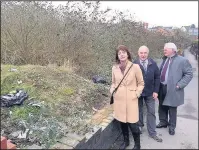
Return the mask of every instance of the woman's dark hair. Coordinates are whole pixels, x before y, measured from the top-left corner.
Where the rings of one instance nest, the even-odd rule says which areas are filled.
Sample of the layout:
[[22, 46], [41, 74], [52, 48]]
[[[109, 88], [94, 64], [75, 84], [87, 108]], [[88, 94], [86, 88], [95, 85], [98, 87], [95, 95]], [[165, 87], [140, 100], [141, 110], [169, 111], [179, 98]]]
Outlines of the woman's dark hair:
[[120, 63], [120, 61], [118, 57], [118, 52], [121, 50], [127, 52], [128, 60], [131, 61], [132, 61], [131, 55], [127, 47], [123, 45], [119, 45], [116, 49], [116, 63]]

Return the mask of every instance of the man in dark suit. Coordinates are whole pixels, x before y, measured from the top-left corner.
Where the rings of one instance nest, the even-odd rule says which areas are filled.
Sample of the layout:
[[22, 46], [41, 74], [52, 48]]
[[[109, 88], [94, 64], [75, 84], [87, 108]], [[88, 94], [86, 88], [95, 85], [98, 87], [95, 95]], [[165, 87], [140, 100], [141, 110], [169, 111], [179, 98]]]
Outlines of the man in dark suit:
[[139, 64], [143, 74], [145, 85], [144, 89], [140, 97], [139, 98], [138, 105], [139, 103], [139, 120], [138, 125], [140, 126], [140, 130], [142, 133], [142, 127], [144, 126], [143, 117], [143, 101], [144, 101], [147, 107], [147, 129], [150, 137], [154, 139], [154, 140], [158, 142], [162, 142], [162, 140], [161, 138], [157, 136], [156, 127], [155, 105], [155, 100], [157, 100], [160, 82], [160, 78], [159, 69], [156, 63], [153, 59], [149, 58], [148, 59], [149, 49], [145, 46], [141, 46], [138, 51], [139, 59], [135, 60], [134, 63]]

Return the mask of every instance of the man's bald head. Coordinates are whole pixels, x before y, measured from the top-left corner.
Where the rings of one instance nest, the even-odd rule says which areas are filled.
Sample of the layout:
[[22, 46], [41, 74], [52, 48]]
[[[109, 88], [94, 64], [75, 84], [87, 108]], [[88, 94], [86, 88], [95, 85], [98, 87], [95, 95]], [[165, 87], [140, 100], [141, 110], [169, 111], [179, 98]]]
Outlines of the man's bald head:
[[147, 46], [144, 45], [142, 46], [138, 49], [138, 52], [143, 51], [147, 51], [149, 54], [149, 50]]
[[142, 46], [138, 49], [138, 55], [141, 60], [146, 60], [147, 59], [149, 54], [149, 50], [147, 46], [144, 45]]

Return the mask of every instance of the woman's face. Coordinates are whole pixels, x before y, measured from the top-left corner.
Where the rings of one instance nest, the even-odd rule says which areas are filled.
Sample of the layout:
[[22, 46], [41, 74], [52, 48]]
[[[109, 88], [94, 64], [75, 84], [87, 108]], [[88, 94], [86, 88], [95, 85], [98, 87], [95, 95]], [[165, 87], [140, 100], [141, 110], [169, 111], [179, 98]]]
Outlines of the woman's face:
[[119, 50], [118, 53], [118, 57], [121, 63], [122, 62], [127, 61], [128, 57], [127, 52], [122, 50]]

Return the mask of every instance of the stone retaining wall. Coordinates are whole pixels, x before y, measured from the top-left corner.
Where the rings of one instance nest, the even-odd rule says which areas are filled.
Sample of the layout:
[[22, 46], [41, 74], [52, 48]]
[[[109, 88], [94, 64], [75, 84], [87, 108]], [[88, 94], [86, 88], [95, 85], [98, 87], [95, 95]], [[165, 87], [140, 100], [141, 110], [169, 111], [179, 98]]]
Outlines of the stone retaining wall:
[[60, 140], [54, 145], [51, 147], [54, 149], [110, 149], [114, 142], [119, 138], [121, 134], [121, 130], [118, 122], [113, 118], [112, 114], [113, 110], [112, 106], [108, 105], [110, 106], [107, 106], [103, 109], [97, 112], [91, 119], [88, 123], [92, 125], [93, 125], [93, 131], [83, 136], [76, 135], [71, 133], [67, 135]]

